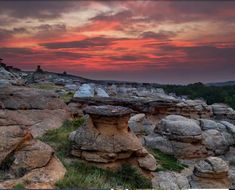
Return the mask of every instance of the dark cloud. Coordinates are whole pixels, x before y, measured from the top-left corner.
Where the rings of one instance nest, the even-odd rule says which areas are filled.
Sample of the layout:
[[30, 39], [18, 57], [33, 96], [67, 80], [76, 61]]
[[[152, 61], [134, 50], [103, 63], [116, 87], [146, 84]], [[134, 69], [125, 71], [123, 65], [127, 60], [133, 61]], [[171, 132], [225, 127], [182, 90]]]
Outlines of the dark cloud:
[[71, 48], [89, 48], [100, 47], [104, 47], [112, 44], [114, 39], [112, 38], [96, 37], [94, 38], [90, 38], [79, 41], [61, 42], [46, 43], [40, 44], [39, 45], [43, 46], [49, 49], [54, 49]]
[[0, 42], [1, 42], [9, 40], [15, 36], [13, 35], [19, 34], [23, 34], [28, 33], [28, 30], [24, 28], [13, 28], [12, 30], [0, 28]]
[[170, 31], [160, 31], [156, 33], [157, 32], [148, 31], [143, 33], [139, 36], [142, 38], [151, 38], [161, 40], [167, 40], [172, 37], [176, 36], [176, 34], [174, 32]]
[[160, 47], [163, 52], [170, 54], [171, 54], [176, 51], [180, 51], [184, 52], [188, 59], [200, 59], [204, 60], [211, 59], [217, 60], [218, 59], [226, 59], [235, 60], [234, 51], [235, 53], [235, 46], [233, 47], [218, 47], [206, 45], [200, 46], [185, 47], [181, 47], [169, 45], [164, 45]]
[[60, 17], [63, 12], [69, 11], [80, 5], [85, 4], [85, 2], [79, 1], [57, 1], [51, 0], [47, 1], [41, 0], [42, 1], [36, 0], [30, 0], [26, 1], [22, 0], [18, 1], [19, 0], [12, 1], [14, 0], [9, 0], [11, 1], [0, 1], [0, 14], [5, 14], [11, 17], [20, 18], [30, 18], [43, 19]]
[[125, 55], [121, 56], [112, 56], [106, 57], [112, 61], [139, 61], [148, 59], [148, 58], [147, 56], [139, 55]]
[[78, 60], [84, 58], [89, 58], [93, 57], [88, 54], [82, 53], [65, 52], [53, 52], [56, 57], [56, 58], [60, 58], [72, 60]]
[[126, 21], [132, 17], [133, 15], [131, 11], [132, 10], [123, 10], [125, 11], [121, 11], [115, 14], [114, 15], [112, 11], [111, 11], [107, 13], [108, 12], [104, 13], [101, 13], [90, 19], [92, 21], [122, 21], [122, 22]]
[[53, 37], [56, 38], [54, 37], [59, 37], [66, 33], [67, 31], [66, 25], [64, 24], [57, 24], [51, 25], [47, 24], [43, 24], [33, 28], [36, 32], [35, 36], [37, 39], [41, 39]]

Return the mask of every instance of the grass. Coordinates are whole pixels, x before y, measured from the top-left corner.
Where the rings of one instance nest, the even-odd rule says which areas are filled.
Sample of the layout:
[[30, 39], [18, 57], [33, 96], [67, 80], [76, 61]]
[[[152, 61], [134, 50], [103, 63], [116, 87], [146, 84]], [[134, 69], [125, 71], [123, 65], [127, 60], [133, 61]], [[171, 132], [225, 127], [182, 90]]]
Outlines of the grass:
[[161, 166], [161, 167], [158, 168], [157, 171], [167, 171], [167, 170], [179, 172], [184, 169], [184, 168], [188, 166], [187, 165], [180, 163], [174, 156], [170, 155], [164, 153], [159, 150], [155, 149], [150, 149], [152, 150], [149, 150], [158, 161]]
[[72, 98], [73, 98], [74, 94], [73, 92], [70, 92], [61, 96], [60, 97], [65, 103], [69, 103]]
[[25, 188], [24, 184], [19, 183], [15, 185], [13, 189], [25, 189]]
[[138, 188], [151, 188], [151, 181], [140, 174], [137, 169], [132, 166], [124, 164], [119, 171], [115, 172], [98, 168], [81, 160], [77, 158], [73, 158], [69, 157], [70, 144], [68, 138], [69, 133], [77, 129], [83, 123], [83, 119], [75, 119], [77, 120], [69, 121], [65, 122], [62, 127], [48, 132], [42, 137], [39, 138], [40, 140], [45, 142], [52, 146], [55, 150], [56, 154], [63, 163], [67, 170], [67, 172], [64, 178], [56, 183], [56, 188], [104, 188], [123, 187], [131, 189]]
[[48, 131], [46, 134], [38, 139], [49, 144], [54, 148], [56, 152], [58, 157], [62, 158], [69, 155], [70, 144], [68, 140], [68, 137], [70, 133], [74, 131], [79, 127], [81, 126], [84, 121], [81, 117], [81, 119], [75, 119], [71, 121], [65, 121], [61, 127], [57, 129]]
[[136, 188], [151, 188], [151, 184], [150, 180], [146, 179], [146, 178], [139, 174], [135, 168], [131, 166], [126, 164], [122, 166], [122, 167], [119, 171], [115, 172], [98, 168], [94, 166], [88, 165], [88, 164], [78, 160], [77, 160], [72, 163], [65, 165], [68, 171], [64, 179], [57, 182], [56, 184], [57, 188], [117, 188], [117, 187], [133, 189]]

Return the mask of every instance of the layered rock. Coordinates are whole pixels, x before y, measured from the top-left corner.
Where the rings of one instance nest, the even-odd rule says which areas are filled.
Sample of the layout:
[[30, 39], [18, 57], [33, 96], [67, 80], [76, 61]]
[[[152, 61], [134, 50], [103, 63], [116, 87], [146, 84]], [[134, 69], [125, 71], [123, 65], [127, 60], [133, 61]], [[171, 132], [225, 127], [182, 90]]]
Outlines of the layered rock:
[[228, 174], [229, 168], [227, 164], [227, 163], [220, 158], [216, 157], [209, 157], [201, 161], [197, 164], [196, 164], [192, 175], [191, 178], [190, 184], [192, 188], [218, 188], [220, 189], [225, 188], [229, 188], [230, 187], [229, 172]]
[[65, 120], [69, 118], [69, 113], [68, 113], [66, 104], [61, 100], [57, 96], [57, 95], [51, 92], [29, 88], [24, 87], [20, 87], [10, 86], [12, 87], [0, 88], [0, 100], [1, 104], [0, 115], [0, 126], [21, 126], [30, 130], [34, 137], [40, 136], [46, 132], [46, 131], [60, 127]]
[[60, 161], [54, 156], [54, 152], [52, 148], [46, 144], [38, 140], [33, 139], [33, 138], [29, 131], [15, 126], [7, 126], [8, 130], [4, 130], [4, 127], [0, 127], [1, 131], [0, 138], [0, 160], [0, 172], [5, 174], [2, 176], [0, 176], [0, 189], [7, 189], [15, 187], [18, 184], [23, 184], [27, 188], [54, 188], [54, 184], [60, 179], [64, 177], [66, 170]]
[[166, 94], [161, 96], [140, 98], [142, 97], [123, 98], [119, 97], [105, 97], [107, 98], [101, 97], [77, 97], [72, 99], [71, 102], [75, 103], [79, 103], [82, 107], [86, 107], [88, 105], [97, 105], [95, 106], [104, 105], [109, 105], [129, 107], [130, 108], [137, 112], [142, 113], [153, 115], [157, 116], [157, 117], [161, 118], [168, 115], [174, 114], [192, 118], [209, 118], [213, 116], [212, 112], [211, 107], [206, 104], [205, 102], [197, 100], [188, 100], [184, 101], [173, 98], [169, 98]]
[[116, 106], [88, 106], [84, 111], [86, 115], [86, 120], [85, 124], [76, 131], [72, 132], [69, 137], [73, 144], [73, 149], [71, 153], [72, 155], [80, 157], [87, 161], [98, 163], [114, 163], [120, 161], [131, 159], [135, 159], [140, 167], [151, 171], [156, 169], [156, 161], [153, 156], [148, 153], [134, 133], [129, 129], [128, 125], [128, 121], [130, 117], [132, 110], [124, 107]]
[[226, 120], [232, 122], [234, 125], [235, 123], [235, 110], [232, 109], [232, 108], [225, 104], [220, 103], [216, 103], [211, 105], [213, 112], [214, 118], [217, 119], [222, 120]]
[[177, 115], [169, 115], [161, 120], [156, 126], [155, 133], [143, 137], [143, 143], [151, 148], [158, 149], [165, 153], [169, 154], [174, 155], [178, 158], [186, 159], [199, 158], [203, 158], [210, 155], [224, 155], [235, 143], [234, 132], [235, 126], [229, 122], [223, 121], [214, 121], [207, 119], [203, 119], [195, 120], [187, 118]]
[[208, 154], [205, 148], [202, 144], [202, 132], [200, 127], [196, 121], [191, 119], [186, 118], [182, 116], [174, 115], [169, 115], [160, 121], [160, 123], [156, 126], [155, 131], [155, 132], [161, 134], [159, 135], [163, 136], [171, 143], [174, 155], [179, 158], [199, 158], [204, 157]]

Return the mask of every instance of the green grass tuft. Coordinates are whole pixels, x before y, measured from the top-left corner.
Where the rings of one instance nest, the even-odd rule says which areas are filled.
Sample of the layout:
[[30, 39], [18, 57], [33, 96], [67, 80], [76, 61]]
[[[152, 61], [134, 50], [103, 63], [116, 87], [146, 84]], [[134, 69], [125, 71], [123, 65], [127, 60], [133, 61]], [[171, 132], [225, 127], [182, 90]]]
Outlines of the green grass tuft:
[[69, 103], [72, 98], [73, 98], [74, 94], [73, 92], [68, 92], [68, 93], [61, 96], [60, 97], [65, 103]]
[[25, 188], [24, 184], [19, 183], [15, 185], [13, 189], [25, 189]]
[[159, 164], [162, 166], [158, 168], [157, 171], [167, 171], [167, 170], [179, 172], [184, 169], [184, 168], [188, 166], [187, 165], [180, 163], [174, 156], [170, 155], [164, 153], [159, 150], [155, 149], [150, 149], [152, 150], [149, 150], [153, 155], [159, 162]]

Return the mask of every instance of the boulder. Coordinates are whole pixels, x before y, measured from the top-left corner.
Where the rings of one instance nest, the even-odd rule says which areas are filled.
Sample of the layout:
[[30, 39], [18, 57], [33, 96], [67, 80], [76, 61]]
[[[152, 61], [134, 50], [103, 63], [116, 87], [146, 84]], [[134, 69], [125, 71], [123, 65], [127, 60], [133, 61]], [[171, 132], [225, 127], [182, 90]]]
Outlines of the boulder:
[[174, 155], [173, 148], [172, 144], [171, 143], [166, 137], [156, 134], [150, 134], [152, 135], [145, 136], [144, 139], [144, 145], [153, 149], [157, 149], [164, 153], [171, 155]]
[[233, 124], [226, 121], [221, 121], [220, 123], [224, 125], [229, 133], [233, 135], [234, 141], [235, 139], [235, 125], [233, 125]]
[[230, 110], [229, 111], [229, 107], [225, 104], [220, 103], [216, 103], [211, 105], [212, 106], [213, 114], [216, 115], [224, 115], [228, 114]]
[[83, 84], [83, 86], [82, 84], [76, 92], [75, 91], [74, 97], [94, 97], [95, 93], [94, 89], [91, 85], [87, 84]]
[[209, 157], [204, 160], [200, 161], [199, 162], [199, 163], [195, 165], [192, 177], [190, 183], [192, 188], [220, 188], [224, 188], [228, 189], [230, 185], [230, 181], [228, 175], [229, 168], [226, 162], [221, 159], [222, 158], [214, 157]]
[[21, 177], [22, 171], [25, 172], [30, 171], [37, 168], [41, 168], [47, 165], [51, 159], [52, 156], [54, 152], [52, 148], [48, 145], [38, 140], [33, 140], [24, 144], [21, 149], [15, 152], [14, 155], [14, 161], [12, 165], [11, 164], [11, 169], [15, 174], [17, 176]]
[[175, 172], [169, 172], [159, 171], [161, 172], [154, 173], [154, 177], [152, 180], [152, 187], [155, 189], [164, 189], [173, 190], [178, 189], [176, 190], [185, 189], [189, 189], [190, 187], [187, 177], [185, 177], [185, 176]]
[[179, 141], [182, 142], [186, 142], [188, 143], [201, 141], [201, 134], [202, 132], [200, 127], [195, 120], [189, 119], [182, 116], [174, 115], [169, 115], [161, 120], [159, 124], [155, 129], [155, 132], [157, 132], [163, 135], [165, 135], [171, 140]]
[[138, 163], [140, 167], [146, 169], [146, 170], [155, 171], [157, 168], [157, 163], [153, 155], [149, 154], [148, 153], [145, 157], [141, 157], [137, 159]]
[[145, 119], [145, 114], [137, 114], [133, 116], [129, 119], [128, 124], [128, 125], [132, 131], [136, 134], [139, 134], [144, 133], [143, 125], [144, 117]]
[[105, 90], [101, 88], [97, 87], [99, 88], [95, 88], [95, 95], [98, 97], [109, 97], [109, 96]]
[[[228, 141], [231, 141], [231, 138], [227, 138], [227, 140], [224, 135], [217, 130], [215, 129], [211, 129], [204, 131], [202, 134], [203, 139], [203, 143], [209, 151], [215, 152], [213, 153], [216, 155], [221, 155], [226, 153], [227, 150], [228, 152], [230, 142]], [[229, 133], [228, 136], [226, 137], [229, 137]]]
[[[72, 148], [71, 154], [80, 157], [85, 160], [96, 163], [112, 163], [120, 161], [125, 159], [127, 160], [133, 158], [134, 154], [138, 158], [143, 157], [143, 160], [141, 160], [139, 165], [145, 169], [153, 170], [154, 166], [154, 158], [146, 157], [149, 153], [146, 151], [142, 151], [143, 147], [141, 143], [134, 133], [129, 129], [128, 125], [128, 121], [130, 117], [132, 110], [124, 107], [116, 106], [88, 106], [83, 112], [88, 115], [85, 116], [85, 124], [70, 134], [69, 138], [73, 145]], [[146, 160], [150, 162], [147, 165]]]
[[39, 168], [34, 169], [23, 176], [19, 178], [15, 179], [7, 180], [3, 182], [0, 182], [0, 188], [3, 189], [10, 189], [14, 188], [17, 184], [22, 184], [28, 189], [51, 189], [55, 188], [55, 183], [60, 180], [65, 176], [66, 170], [62, 163], [59, 160], [56, 156], [52, 156], [52, 157], [48, 163], [45, 167]]
[[65, 88], [67, 91], [72, 91], [73, 92], [77, 90], [78, 90], [78, 86], [75, 84], [67, 84], [66, 83]]
[[213, 129], [221, 131], [226, 131], [226, 127], [222, 124], [212, 120], [206, 119], [201, 119], [199, 120], [200, 124], [202, 130], [208, 130]]

